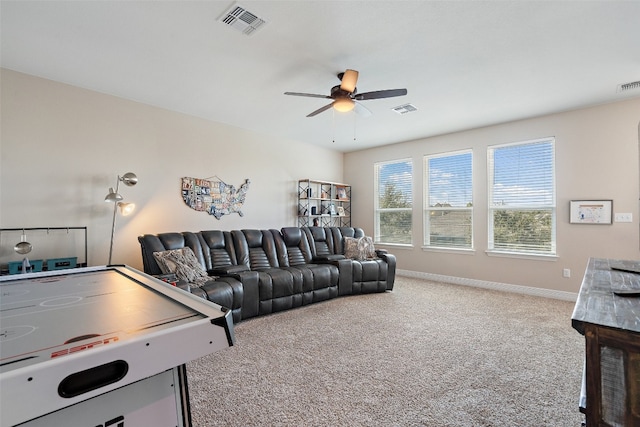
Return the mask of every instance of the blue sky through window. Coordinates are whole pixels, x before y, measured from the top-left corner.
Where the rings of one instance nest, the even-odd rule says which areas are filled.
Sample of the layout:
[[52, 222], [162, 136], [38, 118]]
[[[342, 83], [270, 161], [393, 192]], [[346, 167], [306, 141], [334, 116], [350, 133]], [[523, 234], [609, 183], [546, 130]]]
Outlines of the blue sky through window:
[[[500, 146], [490, 149], [494, 173], [491, 191], [492, 197], [490, 202], [492, 206], [530, 207], [553, 206], [555, 202], [554, 185], [554, 145], [553, 138], [529, 143]], [[472, 175], [472, 151], [428, 158], [429, 175], [428, 179], [429, 193], [429, 206], [434, 206], [439, 203], [457, 207], [466, 207], [473, 202]], [[412, 160], [401, 160], [394, 162], [380, 163], [378, 169], [379, 185], [379, 198], [384, 194], [386, 183], [392, 183], [406, 195], [408, 202], [412, 203]]]
[[407, 203], [412, 203], [412, 164], [411, 160], [406, 160], [404, 161], [391, 162], [380, 164], [378, 171], [379, 177], [379, 197], [383, 197], [385, 190], [385, 184], [390, 183], [392, 184], [398, 189], [404, 193]]
[[432, 207], [438, 204], [447, 205], [455, 207], [464, 207], [471, 206], [473, 202], [472, 189], [472, 152], [436, 157], [428, 158], [429, 182], [428, 180], [429, 196], [429, 206]]
[[493, 206], [516, 206], [520, 207], [535, 206], [554, 206], [554, 155], [553, 142], [547, 141], [528, 144], [523, 144], [494, 148], [493, 153], [494, 176], [491, 202]]

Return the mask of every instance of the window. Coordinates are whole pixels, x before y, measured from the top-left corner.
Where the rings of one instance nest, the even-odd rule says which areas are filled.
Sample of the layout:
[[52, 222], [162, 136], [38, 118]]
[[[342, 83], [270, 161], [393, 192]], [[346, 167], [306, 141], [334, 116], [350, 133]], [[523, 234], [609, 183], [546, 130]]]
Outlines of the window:
[[375, 163], [375, 201], [375, 226], [374, 239], [376, 243], [403, 244], [412, 244], [412, 163], [410, 159], [394, 161]]
[[461, 249], [469, 249], [473, 248], [472, 229], [473, 206], [472, 191], [472, 151], [467, 151], [429, 156], [425, 156], [424, 161], [425, 202], [424, 213], [424, 246]]
[[489, 197], [489, 250], [513, 253], [556, 255], [555, 163], [554, 146], [555, 142], [554, 137], [540, 140], [490, 147], [488, 151]]

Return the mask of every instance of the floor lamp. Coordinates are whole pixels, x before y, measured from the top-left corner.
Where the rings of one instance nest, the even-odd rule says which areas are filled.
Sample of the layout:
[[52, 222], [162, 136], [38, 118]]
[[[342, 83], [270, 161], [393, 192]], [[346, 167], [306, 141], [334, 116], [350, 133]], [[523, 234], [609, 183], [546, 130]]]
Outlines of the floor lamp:
[[120, 182], [128, 186], [133, 186], [137, 184], [138, 180], [137, 176], [133, 172], [130, 172], [118, 177], [115, 189], [109, 187], [109, 192], [105, 198], [105, 202], [114, 203], [109, 254], [108, 265], [111, 265], [112, 261], [113, 244], [114, 238], [116, 219], [116, 215], [118, 207], [120, 208], [123, 215], [126, 216], [133, 212], [135, 208], [135, 204], [122, 202], [123, 198], [118, 192]]

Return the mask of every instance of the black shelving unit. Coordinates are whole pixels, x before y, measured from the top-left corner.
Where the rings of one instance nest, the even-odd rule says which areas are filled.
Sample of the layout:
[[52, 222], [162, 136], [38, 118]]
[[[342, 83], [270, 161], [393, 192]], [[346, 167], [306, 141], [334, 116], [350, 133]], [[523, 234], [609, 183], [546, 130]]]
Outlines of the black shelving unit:
[[346, 227], [351, 226], [351, 203], [352, 197], [351, 186], [346, 184], [310, 179], [302, 179], [297, 182], [298, 210], [298, 226], [314, 226], [312, 225], [325, 226]]

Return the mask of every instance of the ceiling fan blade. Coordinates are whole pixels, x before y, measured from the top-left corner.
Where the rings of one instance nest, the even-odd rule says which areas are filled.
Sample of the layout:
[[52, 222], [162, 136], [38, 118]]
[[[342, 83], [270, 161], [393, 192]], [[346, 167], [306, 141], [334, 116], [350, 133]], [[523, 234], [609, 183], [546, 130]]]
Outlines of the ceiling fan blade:
[[329, 109], [333, 106], [333, 102], [320, 108], [307, 115], [306, 117], [312, 117], [320, 113]]
[[362, 117], [368, 117], [372, 115], [372, 112], [367, 108], [363, 105], [355, 101], [355, 105], [354, 109], [356, 113], [357, 114]]
[[340, 88], [345, 91], [351, 93], [355, 91], [359, 73], [355, 70], [347, 69], [342, 75]]
[[352, 99], [358, 100], [362, 100], [377, 99], [395, 97], [399, 96], [403, 96], [407, 94], [407, 89], [393, 89], [391, 90], [384, 90], [368, 92], [363, 93], [355, 95]]
[[331, 97], [327, 95], [312, 94], [306, 93], [290, 92], [286, 92], [283, 94], [288, 95], [299, 96], [306, 97], [321, 98], [328, 99], [332, 99]]

